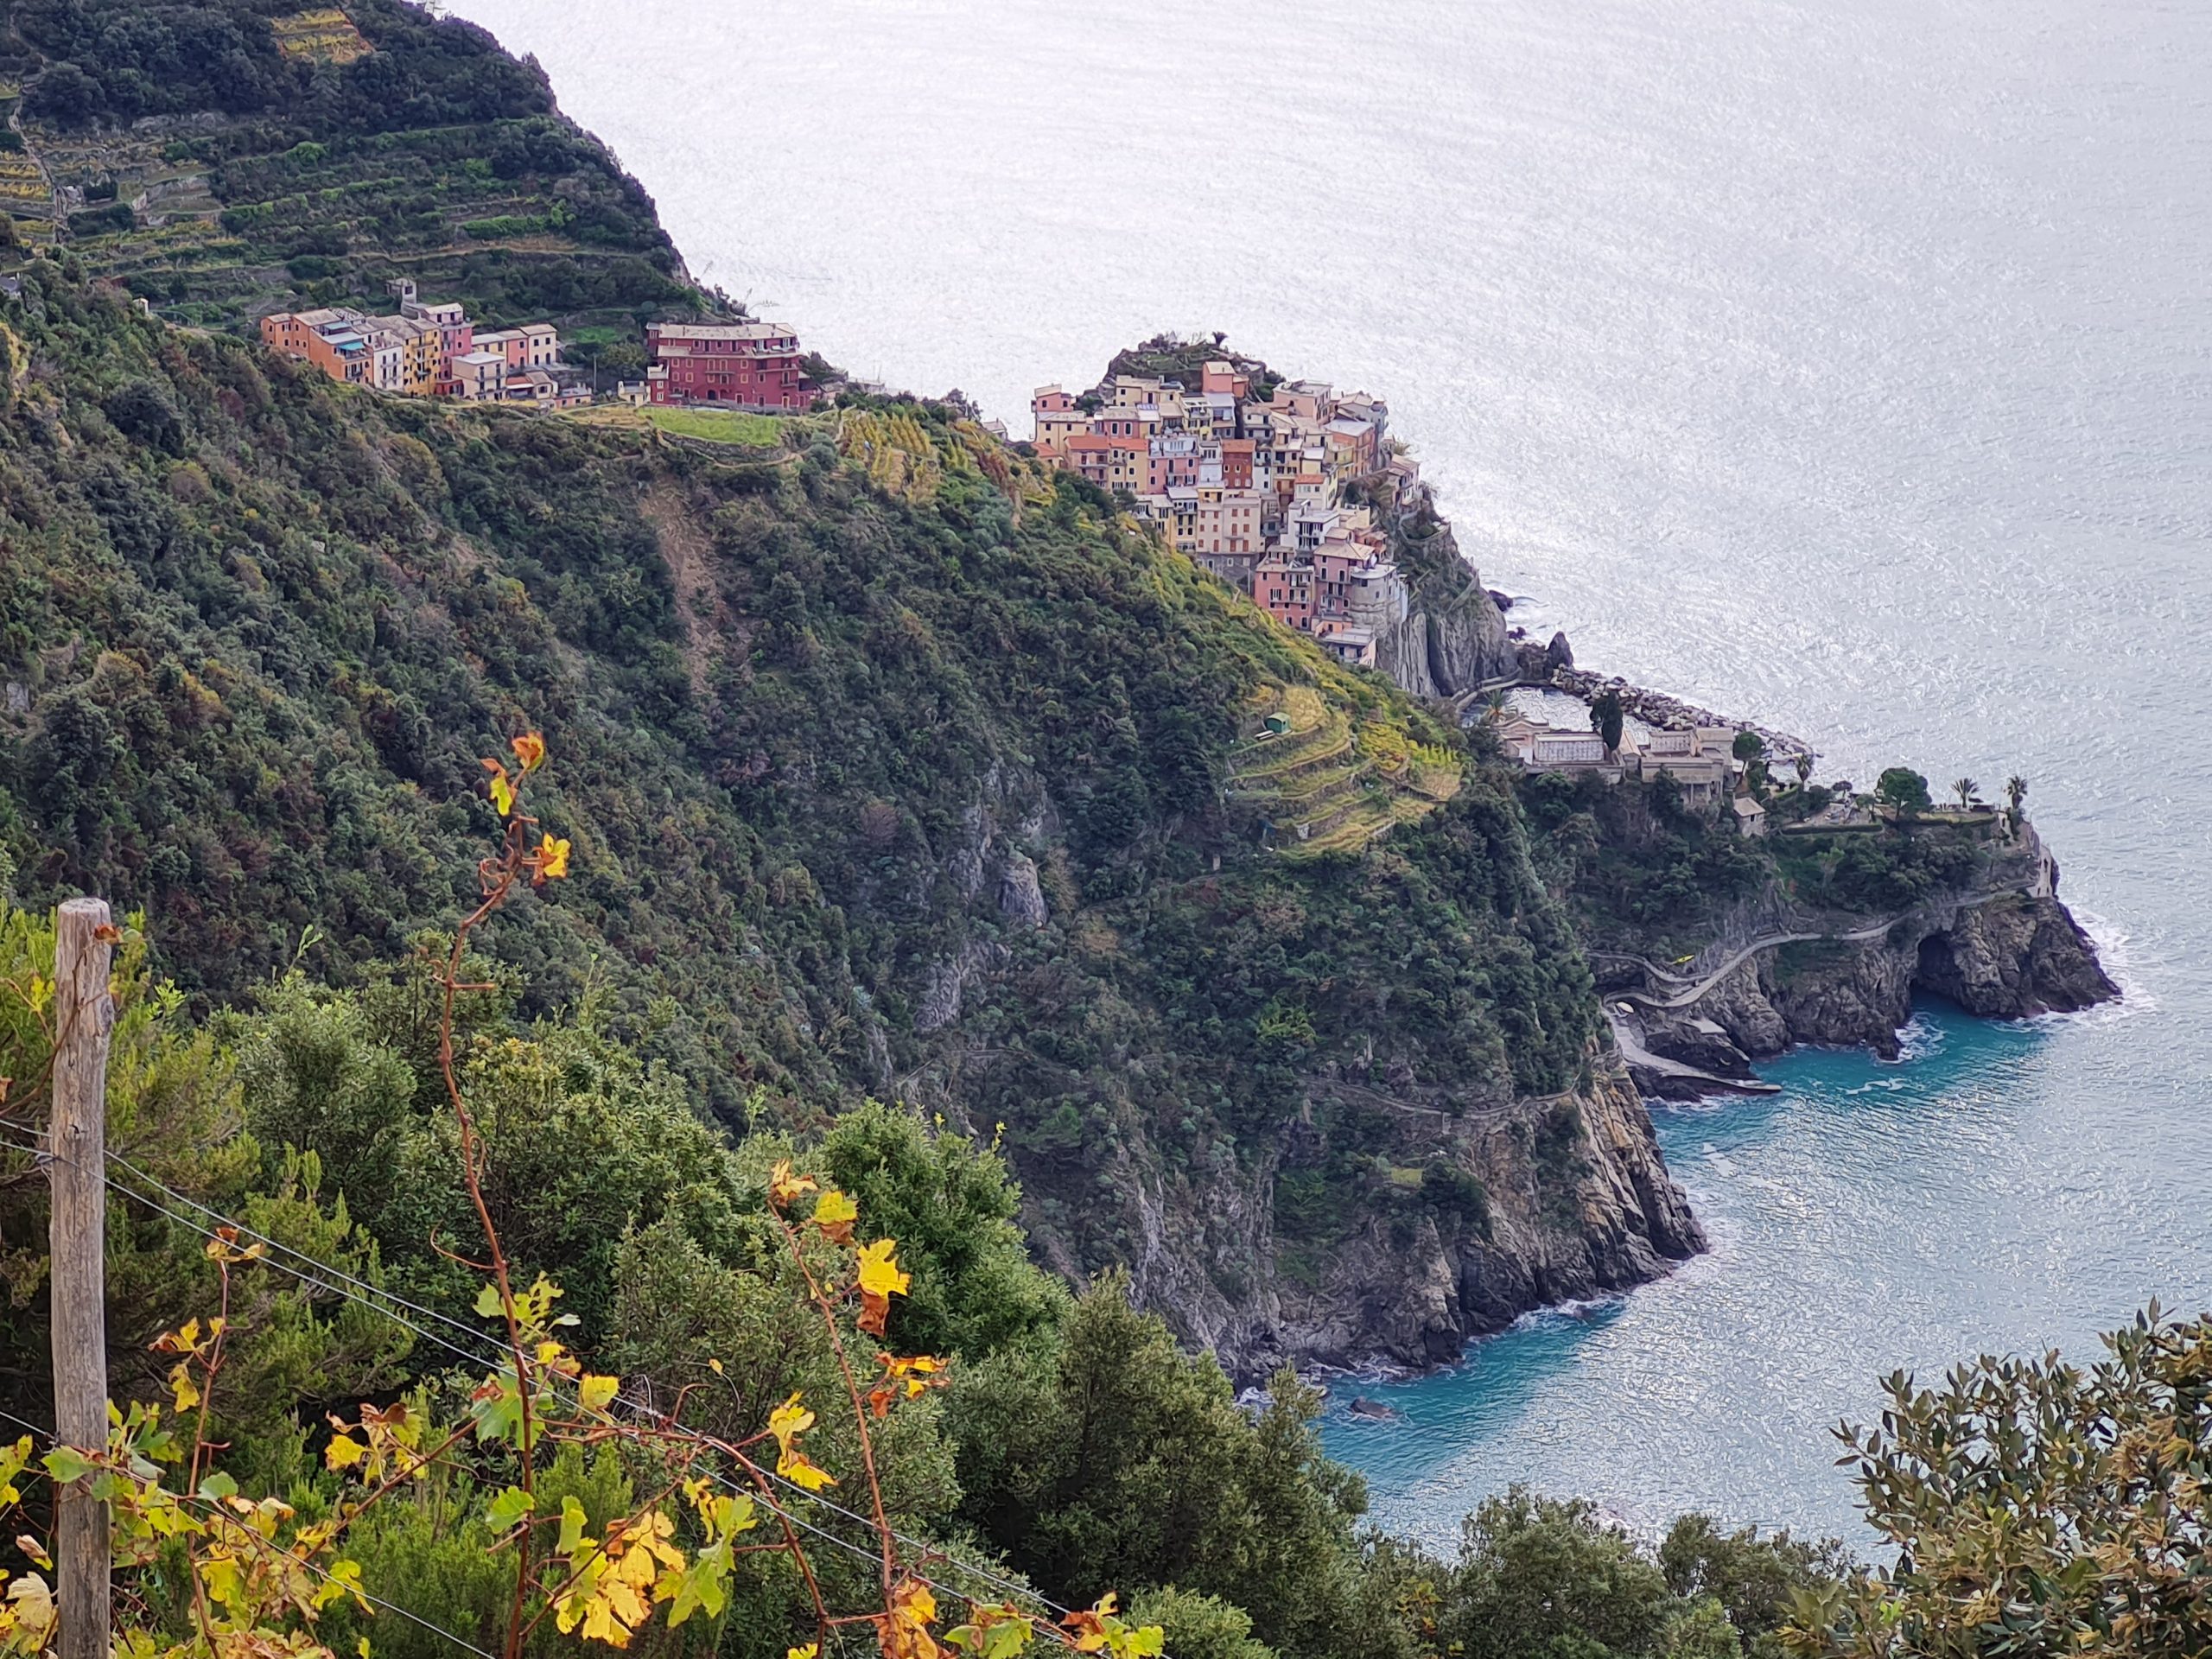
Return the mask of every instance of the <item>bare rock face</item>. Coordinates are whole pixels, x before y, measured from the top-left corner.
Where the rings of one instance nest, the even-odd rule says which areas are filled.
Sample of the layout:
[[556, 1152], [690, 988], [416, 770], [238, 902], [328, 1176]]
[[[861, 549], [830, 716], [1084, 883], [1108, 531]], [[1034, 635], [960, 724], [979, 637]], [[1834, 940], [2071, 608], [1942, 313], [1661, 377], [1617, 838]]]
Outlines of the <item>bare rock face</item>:
[[2079, 1010], [2111, 999], [2120, 994], [2096, 959], [2094, 948], [2074, 918], [2054, 896], [2024, 896], [1990, 902], [1962, 912], [1949, 931], [1928, 936], [1918, 945], [1916, 982], [1977, 1014], [2004, 1019]]
[[1885, 1058], [1894, 1058], [1899, 1052], [1898, 1033], [1910, 1017], [1916, 957], [1911, 929], [1901, 937], [1858, 944], [1814, 942], [1785, 945], [1761, 962], [1761, 986], [1794, 1042], [1870, 1047]]
[[1730, 1038], [1726, 1029], [1714, 1020], [1698, 1018], [1656, 1026], [1643, 1034], [1644, 1046], [1653, 1052], [1722, 1077], [1745, 1081], [1753, 1076], [1749, 1058]]
[[[1916, 992], [1937, 995], [1983, 1018], [2018, 1018], [2087, 1008], [2120, 995], [2097, 960], [2094, 946], [2056, 893], [2056, 866], [2030, 830], [2012, 843], [1993, 870], [1992, 889], [1934, 898], [1872, 939], [1801, 939], [1761, 950], [1713, 985], [1700, 1001], [1676, 1014], [1709, 1020], [1748, 1057], [1772, 1056], [1797, 1043], [1867, 1047], [1894, 1058]], [[1802, 919], [1789, 931], [1811, 931]]]
[[1008, 851], [1001, 869], [998, 897], [999, 911], [1010, 923], [1029, 929], [1043, 927], [1048, 919], [1048, 909], [1040, 887], [1037, 867], [1030, 858], [1018, 851]]
[[[1254, 1231], [1239, 1239], [1217, 1235], [1223, 1216], [1208, 1218], [1212, 1271], [1193, 1274], [1190, 1248], [1141, 1249], [1133, 1272], [1140, 1300], [1163, 1311], [1242, 1380], [1257, 1380], [1281, 1363], [1355, 1366], [1381, 1361], [1416, 1368], [1455, 1359], [1468, 1342], [1543, 1304], [1616, 1292], [1650, 1281], [1706, 1247], [1703, 1235], [1662, 1160], [1647, 1111], [1624, 1075], [1612, 1071], [1569, 1096], [1470, 1109], [1456, 1121], [1442, 1112], [1408, 1114], [1393, 1160], [1426, 1160], [1424, 1179], [1401, 1197], [1358, 1214], [1350, 1235], [1319, 1252], [1275, 1236], [1272, 1197], [1280, 1164], [1232, 1208]], [[1256, 1274], [1255, 1294], [1233, 1300], [1220, 1287]]]
[[1472, 690], [1488, 679], [1517, 671], [1516, 647], [1510, 638], [1503, 613], [1471, 563], [1460, 554], [1449, 524], [1434, 517], [1426, 499], [1397, 524], [1393, 551], [1408, 586], [1409, 613], [1377, 639], [1377, 666], [1412, 695], [1431, 698], [1450, 696]]

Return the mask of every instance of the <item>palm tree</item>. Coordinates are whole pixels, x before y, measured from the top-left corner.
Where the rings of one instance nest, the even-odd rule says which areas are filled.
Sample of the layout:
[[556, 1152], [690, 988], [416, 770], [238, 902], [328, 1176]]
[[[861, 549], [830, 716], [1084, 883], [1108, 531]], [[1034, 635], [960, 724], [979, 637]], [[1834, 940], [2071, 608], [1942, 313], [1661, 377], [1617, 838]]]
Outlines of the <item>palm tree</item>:
[[1799, 751], [1794, 759], [1793, 765], [1801, 786], [1808, 784], [1815, 767], [1815, 758], [1809, 751]]
[[1503, 689], [1496, 689], [1487, 693], [1483, 701], [1484, 723], [1494, 726], [1503, 724], [1508, 715], [1510, 705], [1508, 692]]
[[1969, 777], [1961, 777], [1955, 781], [1952, 786], [1958, 798], [1961, 808], [1963, 811], [1973, 804], [1974, 798], [1980, 786], [1978, 781]]
[[2029, 788], [2028, 781], [2022, 775], [2015, 774], [2007, 779], [2005, 791], [2009, 808], [2016, 817], [2019, 815], [2022, 804]]

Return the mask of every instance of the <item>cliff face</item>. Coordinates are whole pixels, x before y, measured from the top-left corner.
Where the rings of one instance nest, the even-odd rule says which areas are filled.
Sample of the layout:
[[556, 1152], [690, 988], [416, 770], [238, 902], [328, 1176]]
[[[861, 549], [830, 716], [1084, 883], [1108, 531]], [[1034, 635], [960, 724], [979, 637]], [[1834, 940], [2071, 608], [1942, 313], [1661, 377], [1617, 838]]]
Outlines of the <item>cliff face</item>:
[[[1799, 1043], [1865, 1046], [1893, 1058], [1916, 993], [1943, 996], [1978, 1016], [2012, 1019], [2086, 1008], [2119, 995], [2082, 929], [2056, 894], [2056, 867], [2031, 827], [2024, 827], [1984, 868], [1971, 890], [1936, 894], [1881, 927], [1879, 919], [1799, 917], [1761, 922], [1762, 935], [1784, 935], [1770, 946], [1749, 950], [1692, 1001], [1658, 1002], [1630, 991], [1633, 1027], [1649, 1049], [1726, 1077], [1741, 1076], [1743, 1058], [1771, 1056]], [[1653, 1076], [1643, 1079], [1651, 1092], [1675, 1096], [1697, 1089]]]
[[1320, 1243], [1280, 1236], [1275, 1223], [1282, 1183], [1314, 1159], [1318, 1139], [1310, 1123], [1286, 1136], [1259, 1171], [1224, 1183], [1165, 1179], [1156, 1160], [1133, 1154], [1117, 1173], [1136, 1214], [1142, 1242], [1131, 1263], [1139, 1298], [1165, 1313], [1242, 1381], [1258, 1382], [1282, 1364], [1430, 1366], [1455, 1358], [1467, 1342], [1539, 1306], [1633, 1287], [1706, 1248], [1702, 1233], [1662, 1160], [1646, 1109], [1624, 1074], [1614, 1069], [1567, 1094], [1460, 1113], [1399, 1104], [1382, 1157], [1395, 1177], [1392, 1191], [1348, 1200], [1338, 1235]]
[[1412, 510], [1394, 526], [1394, 554], [1408, 585], [1409, 613], [1396, 626], [1377, 639], [1377, 666], [1412, 695], [1431, 698], [1453, 696], [1517, 671], [1517, 654], [1501, 612], [1481, 582], [1474, 566], [1461, 556], [1449, 523], [1437, 517], [1425, 487]]

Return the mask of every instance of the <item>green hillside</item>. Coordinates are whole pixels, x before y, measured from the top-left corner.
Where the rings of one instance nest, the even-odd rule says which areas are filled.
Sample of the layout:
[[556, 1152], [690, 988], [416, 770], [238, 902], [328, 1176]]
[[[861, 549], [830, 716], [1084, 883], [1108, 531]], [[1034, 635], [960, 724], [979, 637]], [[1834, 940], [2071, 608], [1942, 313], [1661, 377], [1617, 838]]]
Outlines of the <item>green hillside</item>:
[[644, 193], [596, 140], [559, 116], [542, 73], [505, 54], [485, 31], [392, 0], [361, 0], [343, 9], [228, 0], [188, 4], [25, 0], [8, 9], [0, 48], [10, 149], [0, 153], [0, 200], [27, 243], [64, 242], [93, 274], [116, 278], [175, 321], [231, 327], [279, 306], [385, 301], [386, 282], [403, 275], [494, 324], [538, 317], [626, 325], [638, 311], [690, 298], [679, 261]]
[[[1380, 680], [1340, 669], [1128, 524], [1080, 481], [1038, 471], [934, 408], [835, 413], [787, 425], [777, 450], [697, 444], [639, 430], [341, 390], [244, 341], [175, 330], [41, 262], [8, 309], [14, 385], [0, 423], [1, 833], [26, 900], [87, 888], [147, 911], [157, 961], [197, 998], [237, 999], [292, 960], [342, 983], [457, 913], [486, 822], [477, 757], [538, 726], [563, 761], [546, 815], [576, 840], [575, 880], [499, 922], [493, 947], [543, 1009], [588, 995], [728, 1122], [760, 1084], [779, 1122], [808, 1123], [864, 1090], [919, 1098], [987, 1131], [999, 1122], [1070, 1270], [1129, 1259], [1139, 1225], [1128, 1192], [1097, 1197], [1092, 1179], [1120, 1157], [1185, 1173], [1193, 1204], [1292, 1158], [1338, 1197], [1280, 1218], [1291, 1231], [1408, 1202], [1377, 1159], [1374, 1113], [1309, 1099], [1313, 1076], [1370, 1077], [1403, 1096], [1493, 1103], [1568, 1088], [1584, 1067], [1596, 1020], [1587, 971], [1529, 867], [1510, 787], [1483, 771], [1450, 791], [1452, 735]], [[1249, 762], [1261, 709], [1289, 688], [1368, 752], [1333, 823], [1360, 829], [1297, 861]], [[1250, 1295], [1269, 1273], [1259, 1232], [1236, 1245]], [[903, 455], [857, 438], [864, 422], [912, 433]]]

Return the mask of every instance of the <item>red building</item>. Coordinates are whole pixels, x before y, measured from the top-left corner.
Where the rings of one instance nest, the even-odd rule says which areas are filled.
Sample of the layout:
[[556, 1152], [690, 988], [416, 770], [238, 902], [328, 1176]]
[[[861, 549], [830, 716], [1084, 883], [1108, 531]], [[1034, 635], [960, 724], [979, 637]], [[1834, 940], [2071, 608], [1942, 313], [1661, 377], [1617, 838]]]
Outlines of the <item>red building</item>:
[[817, 391], [804, 375], [797, 337], [776, 325], [758, 322], [737, 324], [652, 323], [645, 329], [654, 364], [646, 371], [650, 401], [656, 404], [725, 404], [756, 410], [804, 410], [814, 403]]

